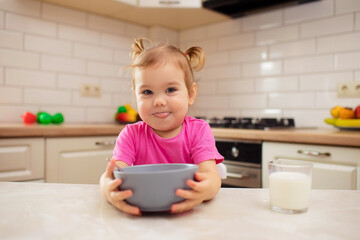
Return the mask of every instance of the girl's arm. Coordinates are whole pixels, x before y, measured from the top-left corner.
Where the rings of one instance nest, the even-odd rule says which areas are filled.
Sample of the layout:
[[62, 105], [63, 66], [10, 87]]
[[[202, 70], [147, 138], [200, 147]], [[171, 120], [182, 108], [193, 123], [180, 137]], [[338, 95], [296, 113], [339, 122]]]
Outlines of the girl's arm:
[[106, 171], [102, 175], [100, 179], [100, 189], [105, 199], [118, 209], [124, 212], [134, 215], [142, 215], [138, 207], [132, 206], [126, 203], [124, 200], [132, 196], [132, 190], [120, 191], [119, 192], [118, 188], [121, 183], [121, 179], [114, 179], [113, 174], [114, 169], [116, 164], [119, 168], [129, 166], [125, 162], [119, 161], [115, 161], [115, 159], [111, 159], [107, 166]]
[[199, 163], [199, 169], [197, 173], [195, 173], [195, 179], [198, 181], [191, 180], [187, 180], [187, 185], [193, 190], [176, 189], [176, 195], [177, 195], [186, 199], [186, 200], [180, 203], [172, 205], [171, 210], [172, 213], [177, 213], [189, 210], [198, 205], [204, 201], [209, 200], [215, 197], [221, 186], [221, 180], [218, 173], [216, 168], [216, 164], [215, 160], [210, 160]]

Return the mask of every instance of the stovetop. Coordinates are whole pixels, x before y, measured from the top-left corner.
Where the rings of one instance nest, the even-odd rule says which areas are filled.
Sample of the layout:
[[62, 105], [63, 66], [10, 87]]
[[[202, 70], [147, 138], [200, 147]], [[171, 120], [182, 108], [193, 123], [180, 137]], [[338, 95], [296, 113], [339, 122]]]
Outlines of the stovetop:
[[273, 118], [260, 118], [242, 117], [244, 118], [238, 117], [231, 117], [217, 118], [195, 117], [201, 119], [202, 119], [208, 122], [211, 127], [225, 128], [248, 129], [264, 129], [262, 130], [281, 128], [295, 128], [295, 122], [293, 118], [279, 118], [281, 119]]

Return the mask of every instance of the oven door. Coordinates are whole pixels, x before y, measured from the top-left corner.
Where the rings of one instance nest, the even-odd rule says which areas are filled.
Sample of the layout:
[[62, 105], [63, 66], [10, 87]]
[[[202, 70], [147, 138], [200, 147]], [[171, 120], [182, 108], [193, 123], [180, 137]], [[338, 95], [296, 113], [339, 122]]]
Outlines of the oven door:
[[231, 161], [225, 160], [224, 161], [225, 166], [226, 164], [227, 170], [227, 177], [226, 179], [222, 179], [222, 186], [225, 187], [241, 187], [256, 188], [260, 188], [261, 186], [261, 167], [259, 166], [247, 166], [235, 164], [232, 164]]
[[227, 187], [244, 187], [261, 188], [261, 161], [262, 143], [259, 141], [250, 141], [227, 139], [216, 139], [216, 146], [219, 152], [224, 158], [224, 163], [227, 168], [227, 179], [223, 179], [222, 186]]

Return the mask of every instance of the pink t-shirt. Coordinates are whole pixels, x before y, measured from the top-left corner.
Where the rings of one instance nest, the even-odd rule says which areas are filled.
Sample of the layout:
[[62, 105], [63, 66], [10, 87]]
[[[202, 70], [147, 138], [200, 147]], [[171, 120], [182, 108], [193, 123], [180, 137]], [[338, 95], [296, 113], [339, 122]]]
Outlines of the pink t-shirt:
[[209, 125], [203, 120], [186, 116], [180, 133], [175, 137], [168, 139], [163, 138], [157, 135], [149, 125], [141, 121], [134, 124], [128, 124], [120, 133], [117, 139], [113, 154], [114, 159], [123, 161], [129, 165], [157, 164], [162, 163], [192, 163], [197, 164], [206, 160], [215, 159], [217, 164], [218, 163], [222, 162], [224, 158], [219, 154], [215, 145], [215, 141]]

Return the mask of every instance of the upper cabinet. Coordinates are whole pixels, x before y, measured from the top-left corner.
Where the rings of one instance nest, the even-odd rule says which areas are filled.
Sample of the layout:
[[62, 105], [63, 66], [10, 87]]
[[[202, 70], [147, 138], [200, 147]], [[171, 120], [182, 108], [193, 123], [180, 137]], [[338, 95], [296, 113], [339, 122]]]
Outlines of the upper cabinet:
[[186, 0], [143, 0], [139, 1], [135, 0], [123, 0], [119, 1], [111, 0], [79, 0], [75, 1], [71, 0], [41, 0], [41, 2], [52, 4], [89, 13], [117, 19], [121, 21], [137, 24], [148, 27], [160, 26], [174, 30], [182, 30], [230, 20], [231, 18], [222, 14], [200, 7], [198, 7], [200, 1]]

